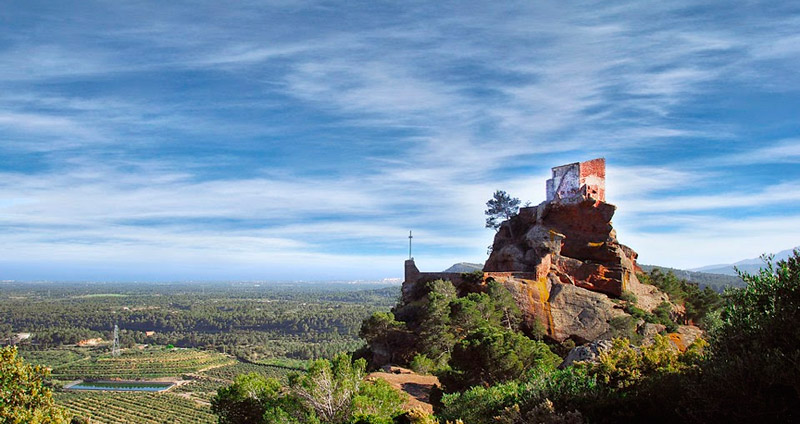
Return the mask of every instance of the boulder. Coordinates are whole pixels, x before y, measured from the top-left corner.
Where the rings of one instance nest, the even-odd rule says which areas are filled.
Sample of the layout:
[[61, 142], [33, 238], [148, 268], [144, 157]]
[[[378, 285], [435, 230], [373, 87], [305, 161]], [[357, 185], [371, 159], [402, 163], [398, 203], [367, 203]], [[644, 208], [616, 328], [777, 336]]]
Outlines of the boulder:
[[570, 338], [580, 342], [585, 342], [599, 339], [610, 334], [611, 330], [610, 322], [612, 318], [625, 315], [620, 306], [611, 301], [607, 296], [571, 285], [556, 283], [552, 286], [549, 300], [550, 322], [549, 336], [558, 343]]
[[703, 332], [701, 329], [695, 326], [686, 325], [684, 326], [679, 326], [676, 332], [667, 334], [667, 336], [671, 344], [680, 352], [685, 352], [692, 343], [702, 336]]
[[581, 346], [577, 346], [571, 350], [563, 361], [557, 368], [562, 369], [572, 365], [576, 362], [589, 361], [596, 361], [599, 355], [604, 352], [610, 350], [613, 344], [611, 340], [598, 340]]
[[641, 324], [637, 326], [637, 333], [642, 336], [646, 340], [651, 340], [658, 334], [665, 331], [666, 327], [663, 324], [647, 323], [642, 322]]

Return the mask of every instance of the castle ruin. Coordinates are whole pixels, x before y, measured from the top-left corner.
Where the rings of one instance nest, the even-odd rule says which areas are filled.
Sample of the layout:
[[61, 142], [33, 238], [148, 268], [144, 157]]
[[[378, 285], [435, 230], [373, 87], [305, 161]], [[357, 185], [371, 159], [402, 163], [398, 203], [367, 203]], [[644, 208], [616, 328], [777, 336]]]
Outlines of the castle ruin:
[[552, 168], [552, 177], [546, 181], [546, 201], [579, 201], [590, 198], [603, 202], [605, 201], [605, 158], [598, 158], [592, 160], [563, 165]]

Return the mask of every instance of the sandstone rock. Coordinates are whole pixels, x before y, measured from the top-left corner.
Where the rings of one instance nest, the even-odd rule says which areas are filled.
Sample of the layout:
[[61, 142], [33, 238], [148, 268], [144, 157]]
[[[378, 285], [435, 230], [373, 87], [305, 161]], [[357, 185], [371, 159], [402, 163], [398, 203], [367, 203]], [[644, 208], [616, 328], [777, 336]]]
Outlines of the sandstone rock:
[[653, 339], [655, 335], [659, 334], [667, 328], [663, 324], [645, 323], [644, 322], [640, 325], [637, 325], [637, 333], [641, 335], [644, 339], [648, 340]]
[[557, 368], [562, 369], [572, 365], [576, 362], [587, 361], [596, 361], [598, 356], [602, 353], [611, 349], [613, 344], [611, 340], [599, 340], [581, 346], [577, 346], [571, 350], [563, 361]]
[[[610, 323], [615, 318], [628, 315], [612, 300], [628, 290], [637, 297], [639, 308], [650, 311], [669, 299], [655, 287], [642, 284], [637, 279], [636, 251], [619, 243], [611, 222], [616, 207], [604, 201], [604, 160], [599, 160], [553, 168], [553, 177], [548, 183], [548, 201], [532, 207], [521, 208], [519, 213], [501, 224], [495, 236], [490, 256], [484, 265], [484, 283], [465, 281], [461, 275], [452, 273], [420, 273], [412, 259], [406, 261], [406, 278], [403, 285], [403, 301], [408, 304], [418, 298], [420, 283], [440, 278], [452, 280], [460, 296], [485, 289], [485, 280], [492, 278], [502, 283], [511, 293], [523, 315], [524, 329], [531, 333], [544, 326], [548, 337], [558, 342], [571, 338], [579, 343], [611, 337], [613, 333]], [[643, 322], [638, 327], [646, 334], [662, 331], [658, 327], [644, 326]], [[684, 335], [674, 336], [681, 341]]]
[[546, 261], [550, 262], [552, 271], [556, 273], [562, 282], [618, 297], [635, 276], [636, 253], [631, 249], [618, 243], [610, 221], [616, 206], [589, 198], [582, 201], [566, 203], [546, 202], [534, 207], [522, 208], [519, 214], [502, 224], [495, 238], [492, 252], [484, 267], [484, 272], [540, 272], [541, 265]]
[[658, 290], [658, 288], [654, 286], [640, 283], [637, 279], [631, 278], [626, 288], [626, 290], [637, 296], [637, 302], [636, 306], [642, 309], [650, 312], [663, 302], [668, 302], [669, 298], [666, 294]]
[[676, 332], [667, 335], [671, 344], [682, 353], [697, 339], [702, 336], [703, 332], [701, 329], [695, 326], [680, 326]]
[[512, 295], [522, 314], [523, 324], [523, 328], [526, 332], [531, 333], [538, 327], [537, 323], [549, 330], [550, 305], [549, 301], [551, 284], [545, 279], [538, 280], [534, 279], [525, 279], [510, 277], [503, 278], [499, 277], [495, 279], [504, 286]]
[[562, 342], [568, 338], [572, 338], [579, 342], [585, 342], [599, 339], [611, 332], [610, 322], [613, 317], [625, 315], [619, 306], [613, 302], [605, 295], [570, 285], [558, 283], [553, 283], [549, 297], [550, 327], [549, 335], [554, 341]]

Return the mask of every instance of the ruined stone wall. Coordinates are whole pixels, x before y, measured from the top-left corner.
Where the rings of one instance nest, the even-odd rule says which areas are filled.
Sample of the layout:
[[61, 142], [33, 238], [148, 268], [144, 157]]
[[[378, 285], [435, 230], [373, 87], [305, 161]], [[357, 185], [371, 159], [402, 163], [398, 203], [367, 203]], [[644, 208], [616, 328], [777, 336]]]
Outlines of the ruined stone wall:
[[580, 170], [580, 163], [573, 163], [552, 168], [552, 178], [546, 181], [547, 201], [552, 201], [557, 198], [562, 199], [574, 197], [579, 194], [581, 173]]
[[603, 158], [596, 159], [580, 163], [580, 185], [585, 192], [583, 193], [586, 197], [590, 197], [600, 201], [605, 201], [605, 159]]
[[405, 269], [404, 282], [402, 286], [402, 294], [404, 301], [408, 302], [414, 300], [414, 295], [418, 285], [440, 279], [451, 281], [457, 287], [463, 283], [462, 273], [442, 272], [420, 272], [413, 259], [405, 260]]
[[590, 197], [596, 200], [605, 201], [605, 158], [597, 158], [589, 161], [564, 165], [552, 168], [552, 178], [546, 181], [546, 198], [548, 202], [555, 201], [578, 201]]

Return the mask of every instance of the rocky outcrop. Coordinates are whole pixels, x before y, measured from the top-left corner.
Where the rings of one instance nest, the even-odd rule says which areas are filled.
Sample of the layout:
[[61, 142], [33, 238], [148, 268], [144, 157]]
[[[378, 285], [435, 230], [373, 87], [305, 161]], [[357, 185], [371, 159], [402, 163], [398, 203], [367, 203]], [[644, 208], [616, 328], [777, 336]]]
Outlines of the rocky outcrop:
[[534, 207], [522, 208], [519, 214], [504, 222], [495, 237], [491, 254], [484, 266], [484, 272], [534, 272], [540, 278], [553, 274], [560, 282], [619, 297], [635, 276], [636, 252], [618, 242], [611, 221], [616, 207], [610, 204], [589, 198], [574, 202], [546, 202]]
[[491, 254], [484, 266], [485, 276], [501, 281], [512, 293], [523, 311], [526, 324], [532, 329], [536, 320], [545, 327], [550, 338], [560, 341], [570, 338], [580, 342], [595, 340], [611, 333], [611, 319], [626, 315], [614, 299], [627, 290], [636, 296], [640, 308], [650, 311], [669, 298], [655, 287], [641, 284], [636, 277], [636, 253], [630, 248], [619, 243], [611, 222], [616, 206], [590, 197], [577, 197], [546, 202], [534, 207], [521, 208], [519, 214], [502, 223], [495, 237]]
[[667, 334], [667, 336], [672, 346], [676, 348], [678, 351], [683, 352], [699, 338], [702, 336], [703, 332], [701, 329], [695, 326], [679, 326], [676, 332]]
[[594, 362], [602, 353], [611, 349], [613, 345], [612, 340], [598, 340], [581, 346], [577, 346], [570, 351], [558, 368], [562, 369], [572, 365], [576, 362], [589, 361]]
[[[548, 183], [548, 200], [536, 206], [521, 208], [517, 214], [501, 224], [494, 239], [491, 253], [483, 268], [483, 280], [493, 279], [503, 284], [511, 293], [523, 314], [524, 330], [533, 335], [543, 328], [548, 338], [560, 342], [570, 338], [579, 344], [618, 335], [621, 326], [627, 331], [636, 330], [646, 338], [665, 329], [639, 322], [623, 311], [623, 302], [616, 300], [626, 291], [635, 296], [637, 307], [650, 312], [669, 298], [655, 287], [642, 284], [637, 279], [636, 251], [618, 242], [611, 220], [617, 207], [604, 201], [604, 160], [597, 160], [553, 168], [553, 177]], [[406, 261], [406, 277], [403, 287], [403, 301], [408, 305], [419, 297], [421, 283], [441, 278], [451, 280], [460, 295], [482, 290], [481, 283], [457, 273], [427, 273], [418, 271], [412, 258]], [[675, 345], [690, 337], [675, 335]], [[676, 316], [682, 313], [681, 307], [674, 306]]]

